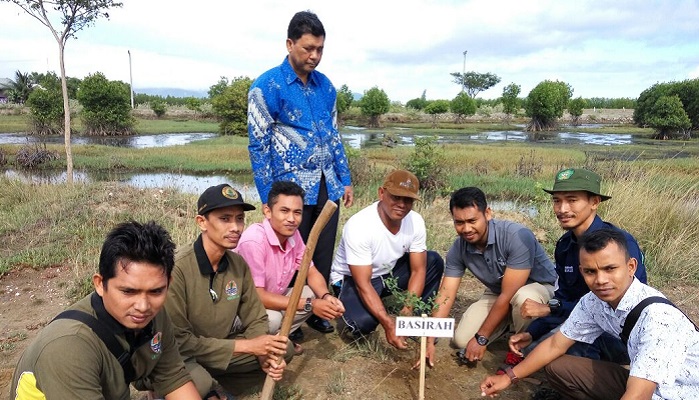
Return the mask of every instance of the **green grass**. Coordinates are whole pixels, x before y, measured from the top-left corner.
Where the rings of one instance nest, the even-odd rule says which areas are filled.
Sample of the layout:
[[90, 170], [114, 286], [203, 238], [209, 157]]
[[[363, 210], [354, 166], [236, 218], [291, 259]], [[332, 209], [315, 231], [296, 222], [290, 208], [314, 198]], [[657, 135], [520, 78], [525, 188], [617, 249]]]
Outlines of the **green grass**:
[[[188, 133], [193, 132], [202, 133], [214, 133], [218, 132], [218, 122], [209, 120], [177, 119], [158, 119], [136, 118], [136, 123], [134, 129], [136, 133], [141, 134], [174, 133]], [[0, 132], [12, 133], [21, 132], [26, 132], [29, 126], [29, 114], [24, 114], [16, 115], [0, 114]], [[71, 123], [73, 134], [80, 134], [83, 128], [79, 117], [73, 117]]]
[[16, 115], [0, 114], [0, 132], [5, 133], [13, 133], [26, 132], [29, 126], [28, 119], [28, 115]]

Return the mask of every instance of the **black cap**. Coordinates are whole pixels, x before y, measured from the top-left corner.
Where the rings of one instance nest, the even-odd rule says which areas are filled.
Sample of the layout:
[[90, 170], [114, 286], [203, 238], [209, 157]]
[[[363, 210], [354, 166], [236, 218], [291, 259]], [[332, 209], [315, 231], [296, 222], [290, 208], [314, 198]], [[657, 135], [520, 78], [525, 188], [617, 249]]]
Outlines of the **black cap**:
[[220, 184], [220, 185], [209, 187], [201, 194], [198, 201], [197, 214], [200, 215], [204, 215], [213, 210], [225, 207], [234, 206], [242, 206], [244, 211], [248, 211], [255, 210], [255, 207], [250, 204], [244, 202], [242, 195], [228, 184]]

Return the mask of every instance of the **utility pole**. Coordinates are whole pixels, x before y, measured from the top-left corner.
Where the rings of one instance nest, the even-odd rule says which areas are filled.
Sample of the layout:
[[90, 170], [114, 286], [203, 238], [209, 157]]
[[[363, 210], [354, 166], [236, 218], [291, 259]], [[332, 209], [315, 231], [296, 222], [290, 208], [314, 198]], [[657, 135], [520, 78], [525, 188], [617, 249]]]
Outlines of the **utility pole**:
[[133, 88], [132, 71], [131, 55], [130, 50], [127, 50], [129, 58], [129, 62], [130, 82], [130, 94], [131, 106], [133, 110], [134, 108], [134, 92]]
[[467, 51], [466, 49], [463, 53], [464, 59], [463, 58], [463, 63], [462, 82], [462, 92], [466, 91], [465, 90], [465, 67]]

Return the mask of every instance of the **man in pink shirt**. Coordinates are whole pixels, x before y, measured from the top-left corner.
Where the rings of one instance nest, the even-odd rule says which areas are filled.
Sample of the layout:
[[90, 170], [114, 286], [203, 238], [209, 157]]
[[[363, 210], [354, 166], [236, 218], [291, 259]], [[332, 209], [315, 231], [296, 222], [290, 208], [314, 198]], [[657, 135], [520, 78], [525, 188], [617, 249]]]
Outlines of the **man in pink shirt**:
[[[258, 294], [267, 310], [269, 321], [269, 334], [275, 334], [280, 330], [282, 321], [303, 255], [305, 247], [298, 228], [302, 218], [304, 190], [296, 183], [288, 181], [277, 181], [272, 184], [267, 203], [263, 208], [265, 220], [250, 226], [244, 231], [235, 250], [245, 259], [249, 266]], [[320, 272], [311, 264], [301, 298], [296, 306], [297, 311], [290, 331], [293, 332], [312, 315], [328, 320], [334, 319], [344, 314], [344, 307], [341, 301], [330, 293], [327, 282]], [[294, 344], [297, 354], [303, 351], [299, 345]]]

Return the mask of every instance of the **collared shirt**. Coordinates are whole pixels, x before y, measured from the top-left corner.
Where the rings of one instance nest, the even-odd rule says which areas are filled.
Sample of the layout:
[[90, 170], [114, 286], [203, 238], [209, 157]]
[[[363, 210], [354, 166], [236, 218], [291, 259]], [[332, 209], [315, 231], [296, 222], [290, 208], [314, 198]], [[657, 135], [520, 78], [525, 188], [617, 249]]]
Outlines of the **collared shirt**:
[[[238, 316], [242, 325], [242, 336], [251, 339], [267, 333], [268, 327], [268, 318], [264, 307], [258, 296], [248, 267], [241, 256], [227, 250], [218, 264], [218, 270], [214, 271], [203, 247], [201, 235], [193, 244], [178, 248], [165, 307], [174, 325], [181, 354], [187, 360], [194, 359], [208, 370], [224, 371], [232, 361], [236, 338], [241, 333], [234, 324]], [[210, 289], [217, 294], [214, 299]]]
[[306, 247], [298, 230], [295, 231], [292, 237], [288, 237], [283, 247], [280, 242], [268, 219], [266, 219], [261, 223], [256, 223], [249, 226], [243, 233], [235, 250], [234, 251], [241, 255], [249, 265], [256, 287], [263, 288], [268, 292], [282, 295], [287, 289], [295, 273], [299, 267]]
[[306, 85], [300, 80], [286, 58], [282, 64], [264, 73], [252, 83], [248, 96], [248, 117], [249, 153], [256, 186], [262, 203], [266, 203], [272, 182], [284, 180], [297, 182], [305, 191], [304, 205], [317, 204], [321, 176], [325, 176], [328, 198], [334, 201], [340, 199], [344, 193], [344, 187], [351, 185], [350, 172], [342, 141], [336, 123], [337, 112], [335, 107], [336, 91], [329, 79], [321, 73], [314, 70], [309, 74]]
[[[634, 329], [631, 331], [627, 345], [631, 362], [630, 375], [658, 383], [652, 399], [699, 399], [699, 334], [690, 320], [679, 310], [669, 304], [655, 303], [646, 307], [640, 315]], [[561, 327], [561, 333], [570, 339], [591, 344], [601, 333], [606, 332], [618, 338], [629, 312], [644, 299], [653, 296], [665, 296], [660, 292], [634, 279], [630, 286], [615, 309], [590, 292], [584, 296]]]
[[[128, 400], [130, 396], [129, 386], [124, 381], [123, 369], [104, 343], [90, 327], [79, 321], [67, 318], [55, 320], [41, 330], [34, 341], [27, 347], [16, 367], [12, 383], [11, 398], [88, 399], [117, 399]], [[78, 301], [69, 308], [90, 314], [109, 326], [122, 346], [130, 346], [132, 352], [131, 361], [134, 368], [135, 380], [148, 379], [158, 393], [167, 395], [191, 380], [179, 353], [172, 324], [165, 311], [159, 312], [147, 326], [137, 334], [121, 325], [106, 310], [101, 297], [94, 293]]]
[[412, 210], [403, 218], [399, 231], [395, 235], [387, 229], [378, 213], [378, 201], [356, 213], [349, 219], [343, 228], [342, 236], [332, 265], [331, 282], [334, 283], [340, 280], [345, 276], [352, 276], [348, 265], [363, 266], [372, 266], [372, 278], [374, 278], [388, 274], [395, 266], [397, 260], [407, 253], [418, 253], [426, 251], [426, 230], [424, 220], [421, 215]]
[[531, 270], [526, 284], [535, 282], [543, 284], [555, 285], [556, 277], [553, 264], [531, 230], [520, 224], [508, 221], [491, 219], [488, 224], [488, 234], [487, 245], [482, 252], [461, 238], [457, 238], [446, 255], [445, 277], [462, 277], [467, 269], [490, 290], [497, 294], [501, 293], [502, 281], [506, 268]]
[[[590, 291], [579, 270], [579, 250], [577, 239], [572, 231], [568, 231], [558, 240], [555, 250], [556, 272], [558, 276], [558, 288], [553, 296], [561, 301], [561, 306], [556, 313], [556, 317], [564, 318], [568, 316], [579, 299]], [[627, 232], [609, 223], [602, 220], [599, 216], [595, 216], [594, 220], [586, 232], [591, 232], [606, 228], [616, 229], [625, 235], [630, 256], [637, 259], [638, 264], [635, 276], [643, 283], [647, 282], [646, 272], [643, 255], [634, 237]]]

